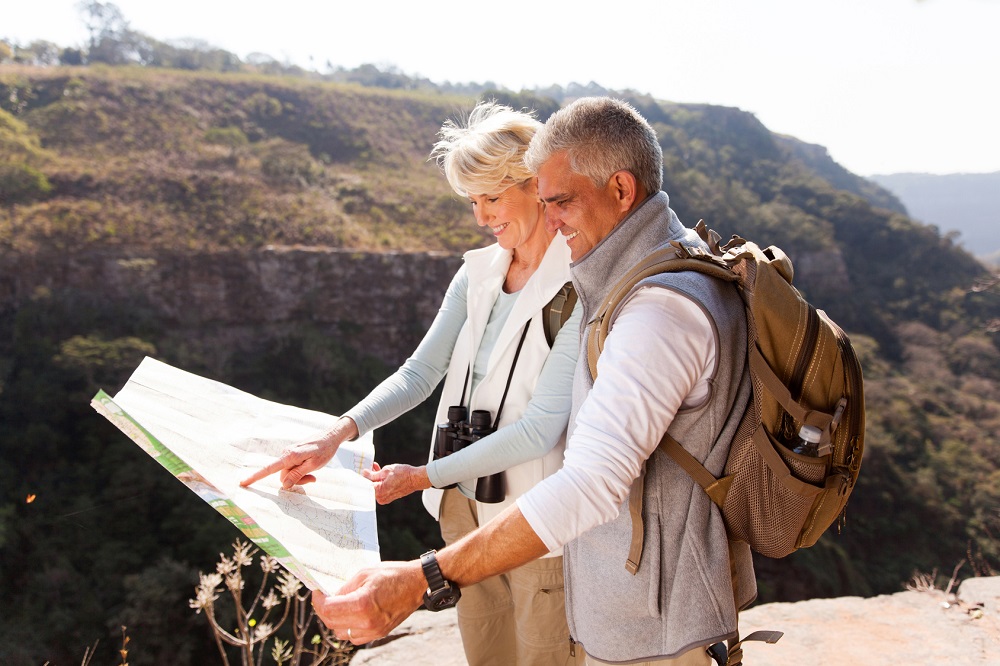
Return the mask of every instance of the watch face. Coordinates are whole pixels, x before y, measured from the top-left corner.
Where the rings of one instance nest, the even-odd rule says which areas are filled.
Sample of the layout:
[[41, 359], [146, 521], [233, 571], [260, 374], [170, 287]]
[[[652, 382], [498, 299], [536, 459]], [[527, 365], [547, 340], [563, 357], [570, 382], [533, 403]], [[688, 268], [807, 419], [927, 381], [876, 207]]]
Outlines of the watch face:
[[461, 596], [461, 591], [457, 588], [448, 586], [432, 592], [429, 589], [424, 596], [424, 607], [432, 611], [438, 611], [455, 606]]

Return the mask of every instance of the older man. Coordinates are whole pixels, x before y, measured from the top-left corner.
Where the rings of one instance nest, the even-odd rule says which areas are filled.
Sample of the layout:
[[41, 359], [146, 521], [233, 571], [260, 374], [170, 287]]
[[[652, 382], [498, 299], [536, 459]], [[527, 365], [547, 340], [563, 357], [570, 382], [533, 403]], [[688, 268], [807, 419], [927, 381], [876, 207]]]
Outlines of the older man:
[[[676, 273], [645, 279], [618, 309], [593, 381], [583, 354], [575, 375], [573, 405], [564, 467], [520, 498], [515, 506], [461, 541], [418, 562], [390, 563], [361, 572], [333, 597], [316, 594], [315, 608], [337, 635], [361, 644], [384, 635], [429, 598], [428, 605], [453, 603], [454, 590], [516, 567], [561, 546], [565, 557], [567, 615], [578, 663], [638, 663], [709, 664], [706, 646], [736, 636], [737, 611], [756, 594], [748, 548], [729, 544], [720, 514], [704, 492], [657, 447], [663, 433], [668, 431], [714, 474], [721, 474], [735, 426], [749, 396], [749, 384], [744, 364], [746, 337], [743, 308], [733, 287], [698, 274]], [[698, 242], [668, 206], [668, 197], [661, 189], [662, 155], [653, 129], [629, 104], [607, 98], [585, 98], [554, 114], [533, 140], [526, 162], [536, 171], [548, 227], [563, 234], [572, 252], [572, 274], [587, 323], [611, 288], [635, 263], [670, 241]], [[630, 496], [641, 501], [645, 528], [640, 561], [628, 563], [633, 536]]]

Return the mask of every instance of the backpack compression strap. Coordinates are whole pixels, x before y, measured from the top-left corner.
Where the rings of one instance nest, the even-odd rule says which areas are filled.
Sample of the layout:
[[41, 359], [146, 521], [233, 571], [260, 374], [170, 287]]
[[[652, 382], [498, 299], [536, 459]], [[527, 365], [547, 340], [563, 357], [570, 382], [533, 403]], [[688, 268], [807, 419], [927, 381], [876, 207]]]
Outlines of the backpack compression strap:
[[550, 301], [544, 306], [542, 320], [545, 337], [550, 349], [553, 344], [556, 336], [570, 316], [577, 301], [577, 293], [573, 284], [570, 280], [564, 284]]
[[759, 641], [774, 645], [783, 635], [783, 632], [771, 630], [760, 630], [752, 633], [746, 637], [737, 641], [727, 648], [726, 643], [720, 642], [708, 647], [707, 651], [711, 658], [720, 666], [741, 666], [743, 654], [742, 644], [747, 641]]

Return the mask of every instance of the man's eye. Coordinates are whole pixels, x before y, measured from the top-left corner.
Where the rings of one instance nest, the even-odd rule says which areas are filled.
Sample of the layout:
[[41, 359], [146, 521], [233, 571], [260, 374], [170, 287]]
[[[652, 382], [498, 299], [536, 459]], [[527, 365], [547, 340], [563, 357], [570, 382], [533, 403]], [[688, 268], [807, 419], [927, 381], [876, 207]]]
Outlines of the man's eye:
[[488, 198], [487, 201], [491, 203], [494, 203], [498, 201], [499, 197], [494, 197], [492, 198]]

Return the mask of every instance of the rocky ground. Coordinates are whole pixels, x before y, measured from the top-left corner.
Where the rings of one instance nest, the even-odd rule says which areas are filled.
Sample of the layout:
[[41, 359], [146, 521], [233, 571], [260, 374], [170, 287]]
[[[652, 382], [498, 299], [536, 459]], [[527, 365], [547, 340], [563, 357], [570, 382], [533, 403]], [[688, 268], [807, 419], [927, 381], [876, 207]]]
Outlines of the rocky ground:
[[[1000, 577], [966, 579], [956, 594], [946, 595], [944, 591], [926, 588], [871, 598], [851, 597], [768, 604], [753, 608], [741, 614], [741, 630], [744, 635], [758, 629], [772, 629], [785, 632], [777, 644], [746, 643], [744, 662], [748, 666], [800, 666], [805, 663], [826, 666], [851, 666], [875, 664], [906, 664], [910, 666], [969, 665], [1000, 665]], [[439, 613], [417, 612], [379, 645], [359, 652], [351, 665], [372, 664], [380, 666], [466, 666], [453, 611]]]

